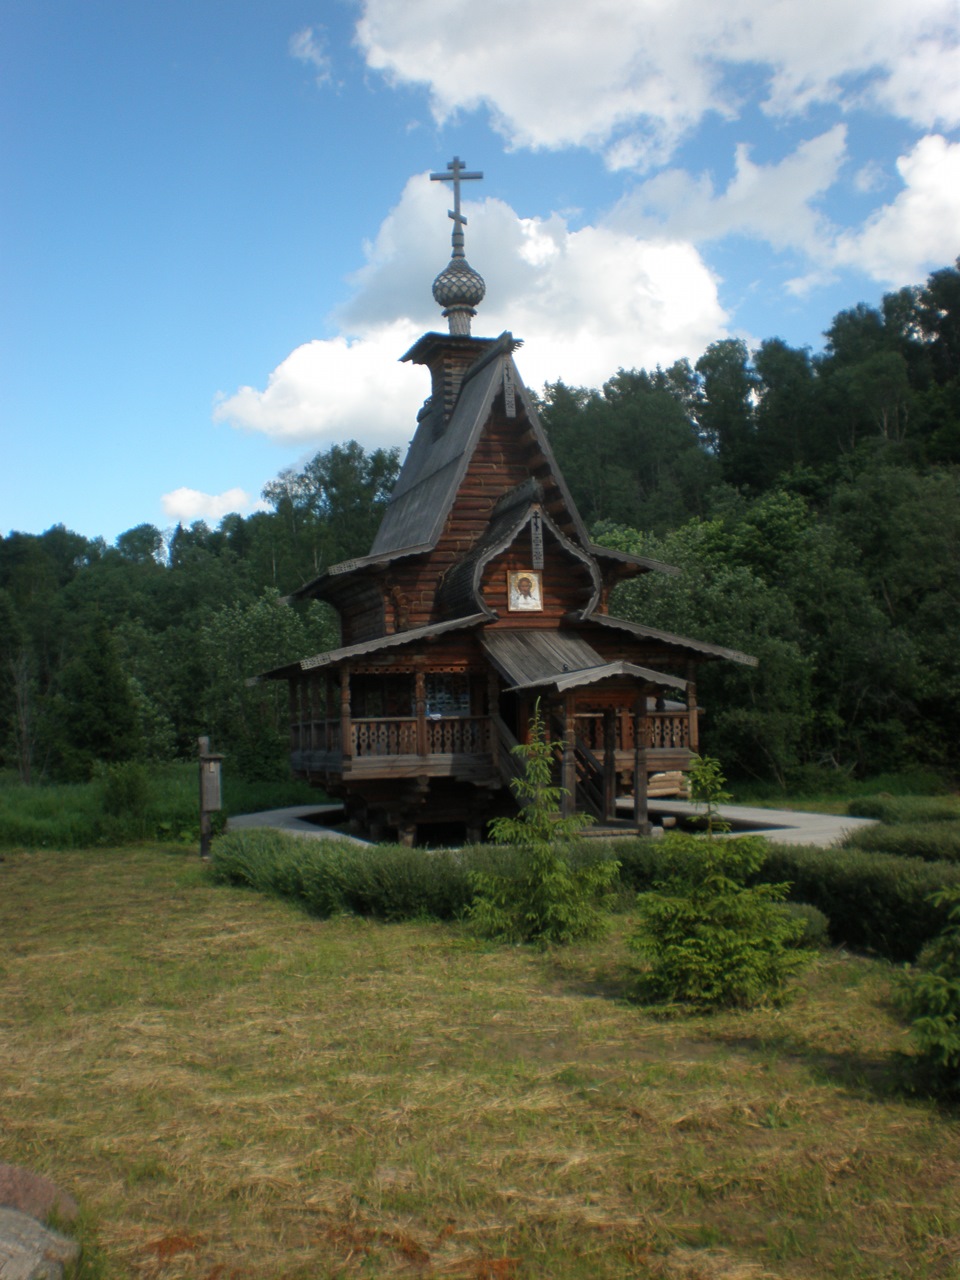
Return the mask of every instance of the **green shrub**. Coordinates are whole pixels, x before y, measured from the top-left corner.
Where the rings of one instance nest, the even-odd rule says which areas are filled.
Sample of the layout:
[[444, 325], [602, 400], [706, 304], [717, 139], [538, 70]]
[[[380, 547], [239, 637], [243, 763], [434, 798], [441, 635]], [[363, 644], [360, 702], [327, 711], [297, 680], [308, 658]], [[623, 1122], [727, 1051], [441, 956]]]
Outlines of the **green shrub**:
[[852, 816], [872, 818], [887, 824], [941, 822], [960, 819], [960, 801], [951, 796], [895, 796], [887, 794], [880, 794], [860, 797], [849, 802], [846, 811]]
[[469, 921], [482, 936], [509, 942], [534, 942], [540, 945], [561, 944], [602, 934], [607, 920], [597, 901], [617, 877], [618, 863], [601, 858], [577, 865], [562, 847], [576, 839], [586, 822], [581, 816], [557, 817], [564, 790], [551, 784], [553, 748], [546, 738], [537, 702], [530, 724], [529, 742], [512, 748], [524, 765], [523, 775], [510, 783], [521, 806], [518, 817], [499, 817], [489, 824], [494, 842], [514, 848], [520, 856], [512, 875], [474, 870], [469, 878], [475, 897], [468, 910]]
[[853, 849], [770, 844], [759, 877], [764, 880], [792, 882], [791, 897], [816, 906], [829, 917], [831, 941], [859, 950], [871, 951], [897, 962], [913, 960], [946, 924], [946, 911], [930, 902], [930, 895], [945, 887], [960, 886], [960, 867], [950, 863], [928, 863], [916, 858], [901, 858]]
[[450, 920], [463, 912], [472, 898], [468, 871], [459, 854], [449, 851], [430, 852], [389, 845], [364, 846], [341, 840], [306, 838], [263, 827], [226, 834], [213, 841], [211, 873], [217, 882], [239, 884], [299, 901], [310, 913], [324, 917], [343, 912], [374, 916], [388, 921], [426, 916]]
[[916, 1048], [921, 1071], [938, 1091], [952, 1095], [960, 1094], [960, 887], [934, 894], [932, 905], [946, 911], [947, 926], [921, 955], [918, 969], [907, 973], [904, 981], [903, 1000], [904, 1010], [911, 1023], [911, 1037]]
[[830, 943], [830, 922], [825, 913], [818, 908], [808, 903], [784, 900], [783, 909], [793, 918], [803, 922], [803, 931], [797, 939], [797, 945], [811, 949], [825, 949]]
[[960, 821], [935, 821], [931, 820], [893, 825], [879, 825], [850, 832], [842, 842], [845, 848], [863, 849], [905, 858], [916, 858], [931, 862], [937, 861], [960, 862]]
[[630, 946], [650, 965], [642, 980], [642, 991], [655, 999], [704, 1007], [752, 1006], [767, 998], [780, 998], [790, 978], [809, 960], [809, 954], [795, 946], [805, 929], [805, 922], [787, 912], [781, 904], [787, 893], [787, 884], [749, 884], [765, 862], [766, 842], [757, 837], [722, 840], [672, 833], [663, 838], [666, 874], [657, 881], [656, 889], [637, 900], [641, 926]]

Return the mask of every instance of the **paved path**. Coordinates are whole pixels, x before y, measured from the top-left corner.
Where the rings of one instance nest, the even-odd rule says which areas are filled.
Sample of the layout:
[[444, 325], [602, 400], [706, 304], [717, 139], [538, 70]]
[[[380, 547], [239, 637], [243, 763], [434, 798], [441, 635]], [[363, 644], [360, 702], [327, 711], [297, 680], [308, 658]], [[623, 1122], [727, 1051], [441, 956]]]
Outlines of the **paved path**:
[[358, 844], [371, 843], [345, 832], [307, 820], [307, 815], [329, 815], [334, 822], [343, 812], [343, 806], [338, 804], [314, 804], [295, 806], [249, 814], [232, 816], [228, 820], [227, 829], [231, 831], [263, 827], [279, 829], [291, 834], [324, 839], [338, 839]]
[[[744, 828], [780, 843], [829, 846], [837, 842], [849, 831], [873, 824], [873, 820], [836, 815], [730, 805], [720, 807], [719, 812], [739, 829]], [[339, 805], [304, 805], [231, 817], [228, 824], [229, 831], [268, 826], [306, 837], [345, 840], [360, 844], [369, 843], [348, 834], [305, 820], [305, 815], [324, 813], [335, 814], [342, 811]], [[692, 803], [680, 801], [656, 800], [649, 805], [654, 818], [659, 814], [682, 816], [695, 815], [699, 810]], [[632, 799], [618, 800], [618, 807], [626, 817], [632, 812]]]
[[[736, 829], [747, 827], [750, 834], [761, 834], [778, 843], [829, 846], [841, 840], [849, 831], [875, 825], [874, 820], [837, 815], [734, 805], [719, 806], [719, 816], [730, 821]], [[656, 800], [650, 802], [651, 812], [691, 817], [703, 809], [685, 801]]]

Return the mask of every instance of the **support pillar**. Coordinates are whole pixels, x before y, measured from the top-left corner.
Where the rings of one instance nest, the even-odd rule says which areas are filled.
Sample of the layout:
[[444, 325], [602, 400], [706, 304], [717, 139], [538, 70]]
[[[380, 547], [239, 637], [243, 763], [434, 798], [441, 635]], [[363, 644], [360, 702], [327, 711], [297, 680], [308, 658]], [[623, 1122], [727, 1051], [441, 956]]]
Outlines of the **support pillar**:
[[689, 664], [687, 676], [686, 694], [688, 710], [689, 736], [689, 748], [695, 754], [699, 754], [699, 718], [696, 688], [694, 677], [696, 668]]
[[561, 784], [564, 789], [561, 808], [563, 816], [571, 816], [576, 810], [576, 765], [575, 752], [576, 730], [574, 697], [568, 695], [564, 702], [564, 734]]
[[603, 712], [603, 753], [604, 821], [609, 822], [616, 820], [616, 712], [611, 707]]
[[428, 753], [428, 747], [426, 717], [426, 687], [425, 674], [422, 669], [418, 669], [415, 674], [415, 702], [417, 749], [418, 755], [425, 757]]
[[351, 701], [350, 686], [350, 668], [346, 667], [341, 668], [340, 679], [340, 711], [341, 733], [341, 749], [343, 761], [343, 770], [345, 773], [353, 754], [352, 743]]
[[633, 819], [639, 835], [650, 835], [648, 804], [647, 741], [648, 724], [646, 691], [636, 699], [634, 714], [634, 810]]

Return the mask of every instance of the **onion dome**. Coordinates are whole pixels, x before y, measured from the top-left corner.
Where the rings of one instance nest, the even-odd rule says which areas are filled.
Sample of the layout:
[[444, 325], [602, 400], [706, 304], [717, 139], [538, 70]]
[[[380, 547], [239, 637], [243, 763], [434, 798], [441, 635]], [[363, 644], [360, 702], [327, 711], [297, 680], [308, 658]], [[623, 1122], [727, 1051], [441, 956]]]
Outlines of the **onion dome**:
[[464, 256], [453, 256], [446, 268], [435, 279], [432, 290], [435, 300], [443, 309], [443, 316], [448, 319], [451, 334], [469, 335], [471, 318], [476, 314], [475, 308], [485, 296], [485, 281], [469, 264]]

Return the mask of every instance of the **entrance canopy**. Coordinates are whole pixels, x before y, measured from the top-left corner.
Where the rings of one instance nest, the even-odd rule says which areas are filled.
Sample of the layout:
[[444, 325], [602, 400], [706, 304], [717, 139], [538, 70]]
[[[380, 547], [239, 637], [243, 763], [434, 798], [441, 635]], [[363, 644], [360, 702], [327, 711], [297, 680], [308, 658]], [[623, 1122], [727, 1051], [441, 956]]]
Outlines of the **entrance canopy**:
[[531, 628], [520, 630], [488, 630], [481, 635], [481, 642], [492, 663], [508, 682], [510, 692], [545, 689], [567, 692], [612, 678], [625, 679], [657, 687], [686, 690], [686, 682], [682, 679], [622, 660], [608, 662], [579, 635]]

